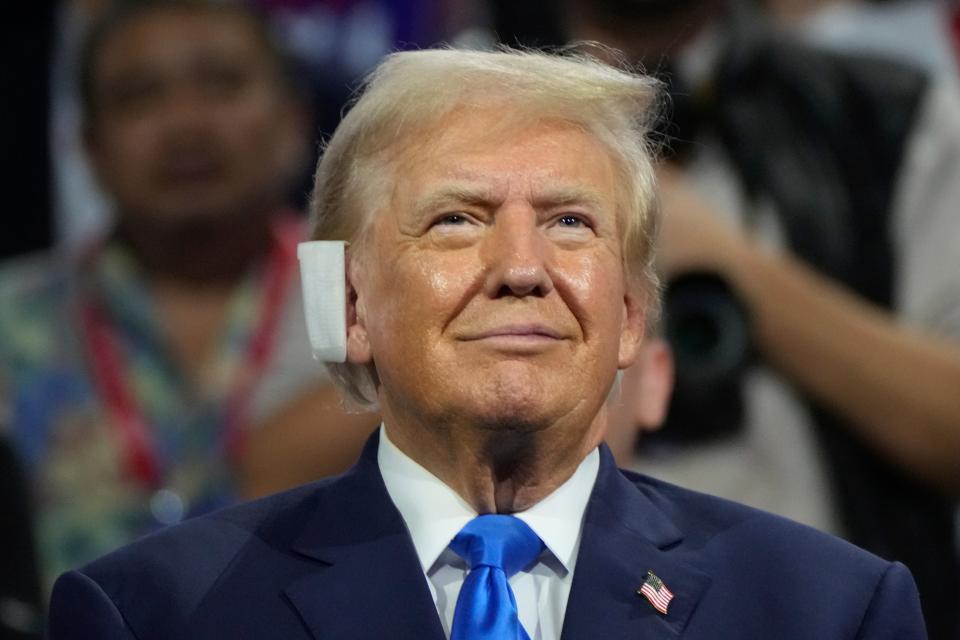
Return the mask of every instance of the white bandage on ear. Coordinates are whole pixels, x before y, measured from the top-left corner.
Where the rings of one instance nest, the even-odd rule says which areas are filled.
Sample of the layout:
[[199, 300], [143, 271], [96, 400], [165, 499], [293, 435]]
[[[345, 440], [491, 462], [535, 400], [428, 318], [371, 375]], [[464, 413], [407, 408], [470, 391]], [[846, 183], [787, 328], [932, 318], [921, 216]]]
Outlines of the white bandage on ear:
[[299, 243], [297, 251], [300, 265], [305, 316], [310, 344], [315, 358], [321, 361], [343, 363], [346, 359], [346, 300], [345, 247], [347, 243], [343, 241], [311, 241]]

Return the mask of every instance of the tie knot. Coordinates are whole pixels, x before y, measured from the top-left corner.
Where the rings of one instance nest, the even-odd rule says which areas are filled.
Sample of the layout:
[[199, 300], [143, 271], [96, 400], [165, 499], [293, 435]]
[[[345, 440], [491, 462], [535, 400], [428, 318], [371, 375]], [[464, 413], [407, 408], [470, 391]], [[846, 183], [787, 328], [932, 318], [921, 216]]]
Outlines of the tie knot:
[[468, 563], [471, 569], [481, 566], [488, 566], [502, 569], [508, 578], [534, 561], [540, 554], [544, 547], [543, 543], [534, 531], [524, 522], [518, 518], [508, 515], [489, 514], [476, 517], [463, 527], [450, 544], [450, 548]]

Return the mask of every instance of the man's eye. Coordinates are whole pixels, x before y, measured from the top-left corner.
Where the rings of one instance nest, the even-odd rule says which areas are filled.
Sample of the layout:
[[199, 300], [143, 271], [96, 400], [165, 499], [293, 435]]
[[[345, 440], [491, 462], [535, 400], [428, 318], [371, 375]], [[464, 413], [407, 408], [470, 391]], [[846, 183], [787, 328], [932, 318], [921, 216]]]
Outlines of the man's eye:
[[213, 97], [231, 97], [235, 95], [250, 83], [250, 74], [241, 69], [225, 66], [212, 66], [202, 70], [198, 79], [199, 85], [206, 95]]
[[565, 227], [585, 227], [587, 224], [584, 219], [579, 216], [567, 214], [558, 219], [558, 225]]
[[468, 221], [465, 215], [455, 213], [446, 215], [437, 220], [437, 224], [446, 225], [460, 225], [464, 224]]
[[117, 83], [108, 91], [104, 92], [106, 96], [102, 99], [105, 108], [115, 110], [122, 113], [132, 113], [138, 111], [143, 111], [154, 105], [161, 100], [166, 89], [161, 81], [144, 78], [136, 78]]

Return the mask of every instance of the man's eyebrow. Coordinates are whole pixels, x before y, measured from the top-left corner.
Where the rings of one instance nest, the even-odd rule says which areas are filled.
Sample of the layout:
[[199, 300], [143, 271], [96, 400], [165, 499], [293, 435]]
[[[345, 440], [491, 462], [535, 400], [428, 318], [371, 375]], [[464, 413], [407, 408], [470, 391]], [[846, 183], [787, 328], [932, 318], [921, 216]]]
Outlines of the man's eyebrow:
[[[435, 203], [443, 203], [451, 201], [468, 203], [485, 204], [498, 200], [493, 191], [483, 186], [464, 184], [445, 185], [423, 196], [417, 204], [418, 208]], [[533, 201], [536, 206], [560, 206], [570, 204], [583, 204], [589, 206], [602, 206], [604, 199], [596, 190], [577, 186], [557, 186], [543, 189], [534, 195]]]
[[479, 206], [490, 206], [495, 204], [496, 197], [488, 188], [472, 185], [455, 183], [442, 186], [426, 194], [416, 202], [414, 209], [417, 214], [428, 214], [440, 207], [445, 206], [459, 204]]
[[606, 207], [605, 200], [602, 195], [594, 190], [575, 186], [568, 187], [558, 187], [546, 189], [541, 193], [535, 194], [533, 201], [534, 207], [538, 209], [545, 209], [565, 206], [578, 205], [594, 210], [600, 210]]

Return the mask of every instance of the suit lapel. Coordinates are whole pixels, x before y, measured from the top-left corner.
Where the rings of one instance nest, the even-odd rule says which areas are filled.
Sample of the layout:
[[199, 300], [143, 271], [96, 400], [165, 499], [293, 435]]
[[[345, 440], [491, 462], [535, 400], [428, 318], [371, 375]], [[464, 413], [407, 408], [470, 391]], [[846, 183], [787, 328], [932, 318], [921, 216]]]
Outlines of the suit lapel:
[[[608, 450], [603, 446], [601, 467], [586, 514], [579, 552], [562, 632], [562, 640], [578, 640], [582, 638], [615, 638], [672, 639], [680, 636], [710, 580], [709, 576], [681, 561], [677, 552], [670, 551], [682, 540], [682, 534], [665, 514], [639, 489], [618, 471]], [[653, 571], [674, 594], [666, 615], [658, 612], [645, 597], [636, 593], [649, 571]]]
[[387, 494], [377, 463], [378, 433], [368, 441], [358, 463], [348, 474], [323, 491], [317, 506], [293, 546], [295, 552], [318, 561], [318, 569], [286, 587], [285, 594], [313, 635], [319, 639], [336, 638], [365, 639], [380, 638], [445, 640], [439, 617], [409, 535], [400, 515]]
[[[288, 585], [284, 593], [315, 639], [347, 638], [359, 640], [388, 637], [399, 640], [445, 640], [438, 614], [404, 522], [387, 494], [377, 464], [378, 434], [373, 434], [354, 470], [321, 491], [316, 507], [294, 543], [293, 551], [316, 562], [318, 568]], [[680, 637], [711, 578], [685, 562], [691, 556], [674, 550], [684, 537], [664, 512], [617, 469], [606, 447], [601, 449], [601, 466], [586, 514], [572, 587], [564, 620], [562, 640], [578, 640], [584, 638], [615, 638], [672, 639]], [[637, 591], [651, 569], [674, 594], [666, 615], [661, 614]]]

